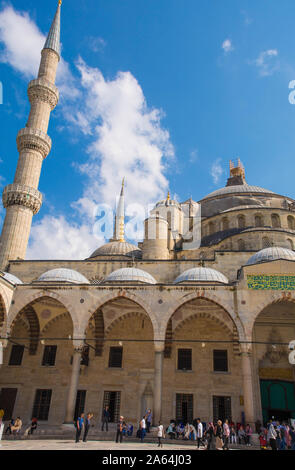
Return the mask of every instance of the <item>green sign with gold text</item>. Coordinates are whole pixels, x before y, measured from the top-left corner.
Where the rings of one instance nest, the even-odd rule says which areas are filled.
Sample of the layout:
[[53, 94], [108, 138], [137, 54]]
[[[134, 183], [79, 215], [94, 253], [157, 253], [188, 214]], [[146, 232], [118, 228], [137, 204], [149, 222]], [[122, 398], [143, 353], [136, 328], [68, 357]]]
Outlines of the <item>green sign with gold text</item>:
[[295, 275], [277, 275], [247, 275], [247, 284], [249, 289], [256, 290], [289, 290], [287, 291], [295, 290]]

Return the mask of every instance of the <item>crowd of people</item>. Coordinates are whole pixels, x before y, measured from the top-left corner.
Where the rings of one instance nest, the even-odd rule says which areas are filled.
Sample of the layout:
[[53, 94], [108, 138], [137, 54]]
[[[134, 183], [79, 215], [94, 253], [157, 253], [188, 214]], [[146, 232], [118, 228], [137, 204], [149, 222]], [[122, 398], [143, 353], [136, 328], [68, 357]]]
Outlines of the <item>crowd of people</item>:
[[[294, 427], [285, 422], [276, 421], [272, 418], [265, 427], [258, 421], [255, 425], [255, 432], [249, 424], [235, 423], [229, 420], [205, 423], [198, 418], [189, 423], [178, 422], [172, 419], [167, 427], [164, 427], [163, 423], [159, 422], [157, 426], [157, 437], [158, 447], [163, 447], [163, 439], [190, 440], [196, 443], [196, 447], [208, 450], [218, 449], [229, 450], [229, 444], [239, 444], [247, 446], [253, 445], [252, 440], [253, 431], [259, 435], [260, 447], [263, 450], [269, 447], [273, 450], [295, 450], [295, 431]], [[76, 443], [80, 442], [81, 437], [86, 443], [93, 416], [93, 413], [81, 413], [75, 421], [76, 433]], [[150, 433], [150, 429], [153, 421], [152, 409], [147, 409], [141, 420], [139, 421], [136, 435], [143, 443], [147, 433]], [[133, 424], [125, 421], [121, 415], [117, 424], [116, 435], [116, 442], [122, 443], [124, 436], [129, 437], [133, 436], [134, 428]], [[11, 419], [3, 433], [17, 435], [21, 432], [23, 425], [21, 418], [17, 417], [16, 419]], [[108, 432], [108, 426], [111, 418], [108, 405], [103, 410], [101, 421], [101, 430], [104, 431], [104, 427]], [[32, 435], [37, 428], [38, 422], [36, 418], [32, 418], [29, 426], [25, 430], [25, 435]]]

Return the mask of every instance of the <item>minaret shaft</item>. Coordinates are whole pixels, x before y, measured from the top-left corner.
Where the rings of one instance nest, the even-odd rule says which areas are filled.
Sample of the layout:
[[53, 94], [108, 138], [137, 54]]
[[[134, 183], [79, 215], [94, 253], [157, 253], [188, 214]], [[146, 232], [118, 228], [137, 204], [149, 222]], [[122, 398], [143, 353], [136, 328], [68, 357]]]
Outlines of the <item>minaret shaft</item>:
[[42, 53], [41, 62], [37, 79], [30, 82], [28, 89], [28, 94], [31, 105], [30, 114], [25, 128], [20, 130], [17, 137], [17, 145], [19, 153], [19, 157], [13, 184], [7, 186], [3, 192], [3, 204], [6, 209], [6, 214], [0, 241], [0, 269], [6, 269], [9, 260], [24, 259], [29, 239], [33, 215], [37, 214], [42, 204], [42, 196], [38, 189], [39, 182], [43, 161], [51, 150], [51, 140], [47, 133], [51, 111], [55, 108], [58, 102], [59, 96], [55, 83], [57, 69], [60, 58], [60, 2], [53, 23]]

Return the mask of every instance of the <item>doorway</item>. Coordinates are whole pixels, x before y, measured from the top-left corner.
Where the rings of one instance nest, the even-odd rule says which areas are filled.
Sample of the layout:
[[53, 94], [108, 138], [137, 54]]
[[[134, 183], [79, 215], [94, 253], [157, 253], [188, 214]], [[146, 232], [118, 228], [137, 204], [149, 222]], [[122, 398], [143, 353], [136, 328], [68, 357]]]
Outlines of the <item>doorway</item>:
[[185, 425], [188, 423], [192, 424], [193, 420], [193, 395], [191, 394], [176, 394], [176, 420], [177, 422], [181, 422]]
[[107, 406], [109, 407], [110, 419], [110, 423], [115, 423], [119, 421], [120, 413], [121, 392], [119, 391], [105, 391], [104, 394], [103, 409]]
[[5, 421], [10, 420], [13, 418], [13, 414], [16, 398], [17, 393], [17, 389], [15, 388], [2, 388], [0, 392], [0, 409], [3, 409], [5, 414], [4, 415], [4, 419]]

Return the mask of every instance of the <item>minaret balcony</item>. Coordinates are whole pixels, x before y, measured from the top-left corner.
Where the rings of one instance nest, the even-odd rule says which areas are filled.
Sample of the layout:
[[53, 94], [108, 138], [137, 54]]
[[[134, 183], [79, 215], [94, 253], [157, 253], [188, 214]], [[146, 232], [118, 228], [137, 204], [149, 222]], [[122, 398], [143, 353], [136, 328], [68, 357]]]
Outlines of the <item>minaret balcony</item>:
[[47, 103], [51, 108], [52, 111], [57, 105], [59, 100], [59, 92], [57, 87], [53, 84], [47, 80], [43, 78], [40, 78], [33, 80], [29, 83], [28, 88], [28, 96], [31, 104], [40, 101]]
[[41, 130], [28, 127], [20, 130], [17, 136], [17, 147], [19, 152], [23, 151], [24, 149], [35, 150], [41, 153], [44, 159], [49, 154], [51, 149], [52, 143], [51, 138]]
[[34, 215], [38, 213], [41, 207], [43, 198], [41, 193], [37, 190], [28, 186], [17, 184], [10, 184], [4, 188], [2, 197], [4, 209], [5, 208], [15, 205], [22, 206], [31, 209]]

